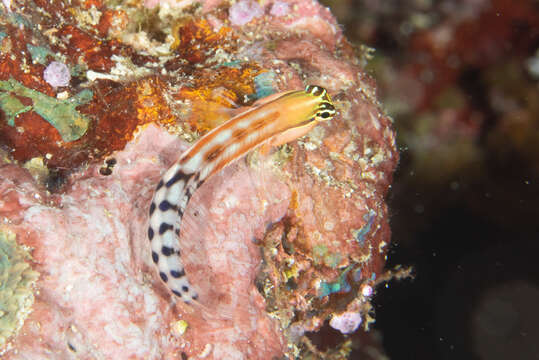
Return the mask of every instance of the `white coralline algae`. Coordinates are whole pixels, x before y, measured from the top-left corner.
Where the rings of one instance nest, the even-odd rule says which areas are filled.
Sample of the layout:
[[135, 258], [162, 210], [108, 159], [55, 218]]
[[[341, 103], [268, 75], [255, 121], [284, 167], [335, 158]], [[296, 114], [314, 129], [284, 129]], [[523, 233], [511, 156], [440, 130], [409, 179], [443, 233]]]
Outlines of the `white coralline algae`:
[[270, 10], [270, 14], [273, 16], [277, 17], [281, 17], [287, 15], [290, 11], [290, 7], [288, 3], [283, 1], [278, 1], [274, 2]]
[[67, 86], [69, 84], [71, 77], [69, 69], [66, 65], [62, 63], [57, 61], [53, 61], [48, 65], [44, 71], [44, 80], [52, 86], [55, 87]]
[[255, 18], [263, 16], [264, 10], [257, 2], [250, 0], [241, 0], [230, 7], [229, 12], [229, 19], [231, 24], [240, 26], [246, 24]]
[[346, 312], [339, 315], [333, 315], [329, 323], [331, 327], [339, 331], [343, 334], [347, 334], [352, 333], [357, 330], [362, 321], [361, 315], [356, 312]]

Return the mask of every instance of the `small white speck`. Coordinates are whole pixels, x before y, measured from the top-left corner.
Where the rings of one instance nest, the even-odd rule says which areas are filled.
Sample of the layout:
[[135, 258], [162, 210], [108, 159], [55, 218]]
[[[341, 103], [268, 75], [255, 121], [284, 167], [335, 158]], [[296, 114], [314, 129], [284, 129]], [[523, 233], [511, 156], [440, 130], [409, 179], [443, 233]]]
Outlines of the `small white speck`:
[[367, 285], [364, 285], [362, 289], [362, 295], [365, 297], [370, 297], [373, 293], [373, 288], [371, 286]]
[[330, 221], [326, 221], [324, 224], [324, 229], [328, 231], [329, 231], [333, 230], [335, 225], [334, 223]]
[[198, 356], [200, 358], [204, 358], [206, 357], [211, 353], [212, 349], [212, 345], [210, 344], [206, 344], [203, 350]]
[[56, 97], [57, 97], [57, 99], [61, 100], [65, 100], [69, 98], [69, 92], [67, 91], [63, 91], [59, 93], [58, 93]]
[[180, 320], [173, 323], [172, 324], [171, 329], [174, 335], [177, 336], [181, 336], [186, 332], [188, 325], [188, 323], [184, 320]]

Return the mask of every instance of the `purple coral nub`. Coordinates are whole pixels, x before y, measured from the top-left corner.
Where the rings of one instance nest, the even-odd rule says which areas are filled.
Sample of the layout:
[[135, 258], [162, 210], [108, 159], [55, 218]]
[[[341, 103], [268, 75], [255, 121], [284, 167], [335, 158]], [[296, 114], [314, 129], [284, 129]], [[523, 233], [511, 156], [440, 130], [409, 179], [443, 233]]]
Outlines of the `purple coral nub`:
[[337, 315], [333, 315], [329, 323], [332, 328], [339, 330], [342, 334], [346, 334], [353, 333], [358, 328], [362, 321], [361, 315], [356, 312], [347, 312]]
[[46, 82], [52, 86], [55, 87], [67, 86], [69, 84], [71, 77], [69, 68], [64, 64], [60, 62], [52, 61], [46, 68], [43, 75]]
[[283, 1], [275, 1], [272, 6], [270, 10], [271, 15], [276, 17], [280, 17], [284, 16], [288, 14], [290, 10], [290, 7], [288, 3]]
[[238, 25], [240, 26], [246, 24], [256, 17], [261, 17], [264, 13], [263, 9], [257, 2], [250, 0], [241, 0], [236, 3], [230, 7], [229, 12], [229, 19], [232, 25]]

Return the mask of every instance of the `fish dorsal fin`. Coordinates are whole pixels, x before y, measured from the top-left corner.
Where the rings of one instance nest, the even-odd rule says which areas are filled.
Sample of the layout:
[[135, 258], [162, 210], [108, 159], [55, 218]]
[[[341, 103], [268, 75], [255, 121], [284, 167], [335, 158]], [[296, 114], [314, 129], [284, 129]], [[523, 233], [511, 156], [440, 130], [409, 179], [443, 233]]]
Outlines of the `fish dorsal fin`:
[[258, 107], [268, 103], [278, 98], [294, 91], [296, 90], [290, 90], [292, 91], [278, 92], [263, 98], [257, 100], [250, 106], [254, 107]]

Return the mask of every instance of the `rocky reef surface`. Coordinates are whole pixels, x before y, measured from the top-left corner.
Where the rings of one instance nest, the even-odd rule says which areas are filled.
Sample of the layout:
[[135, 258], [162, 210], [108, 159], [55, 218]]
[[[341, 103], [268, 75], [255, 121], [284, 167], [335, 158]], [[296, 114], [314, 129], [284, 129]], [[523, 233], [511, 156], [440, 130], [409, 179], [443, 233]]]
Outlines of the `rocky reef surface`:
[[[367, 330], [375, 318], [370, 299], [377, 284], [393, 276], [406, 276], [406, 271], [387, 272], [383, 270], [390, 234], [385, 199], [398, 158], [392, 123], [377, 101], [375, 82], [362, 70], [369, 57], [368, 49], [350, 47], [330, 11], [314, 1], [163, 2], [45, 1], [5, 1], [0, 11], [0, 230], [14, 234], [17, 243], [30, 251], [31, 278], [26, 285], [35, 299], [21, 328], [8, 337], [2, 350], [5, 358], [225, 359], [342, 358], [351, 352], [351, 340], [344, 338], [329, 349], [319, 350], [308, 335], [328, 326], [344, 334]], [[308, 84], [324, 85], [333, 98], [339, 114], [330, 122], [319, 125], [306, 136], [263, 155], [255, 151], [210, 179], [194, 194], [184, 219], [188, 230], [181, 236], [183, 262], [200, 294], [200, 303], [190, 306], [175, 300], [156, 274], [146, 234], [150, 198], [161, 175], [193, 141], [240, 110], [275, 92], [302, 88]]]

